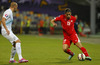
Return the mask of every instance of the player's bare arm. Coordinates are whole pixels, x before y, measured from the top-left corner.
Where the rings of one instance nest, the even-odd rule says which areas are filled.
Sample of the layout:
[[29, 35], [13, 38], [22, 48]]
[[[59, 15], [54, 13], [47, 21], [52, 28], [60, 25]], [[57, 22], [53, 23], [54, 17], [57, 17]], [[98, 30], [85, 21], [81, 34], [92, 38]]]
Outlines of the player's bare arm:
[[51, 22], [53, 25], [53, 26], [57, 26], [56, 22], [55, 24], [55, 19], [52, 19]]
[[8, 35], [10, 34], [9, 30], [7, 28], [5, 21], [6, 20], [3, 16], [1, 23], [2, 22], [3, 25]]

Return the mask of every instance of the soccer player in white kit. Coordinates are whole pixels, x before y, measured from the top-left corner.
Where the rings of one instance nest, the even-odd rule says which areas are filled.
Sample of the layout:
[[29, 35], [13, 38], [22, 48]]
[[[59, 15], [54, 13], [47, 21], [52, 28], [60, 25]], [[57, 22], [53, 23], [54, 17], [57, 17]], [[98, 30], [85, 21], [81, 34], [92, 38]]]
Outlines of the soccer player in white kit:
[[29, 62], [27, 61], [29, 60], [25, 60], [22, 56], [21, 51], [21, 43], [18, 37], [12, 32], [12, 28], [13, 16], [13, 12], [17, 10], [18, 4], [15, 2], [11, 2], [10, 7], [10, 8], [6, 10], [3, 14], [1, 25], [2, 29], [1, 27], [1, 32], [3, 36], [9, 40], [12, 45], [11, 55], [9, 63], [16, 63], [18, 62], [14, 60], [14, 57], [16, 53], [17, 52], [19, 59], [19, 63]]

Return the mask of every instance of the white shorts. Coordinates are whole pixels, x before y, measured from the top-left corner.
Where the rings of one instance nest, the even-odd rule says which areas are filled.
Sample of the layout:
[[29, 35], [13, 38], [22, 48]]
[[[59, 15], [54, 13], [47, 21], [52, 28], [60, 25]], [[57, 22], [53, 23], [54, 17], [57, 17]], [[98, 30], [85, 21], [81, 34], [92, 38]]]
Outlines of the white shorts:
[[19, 39], [11, 30], [9, 35], [8, 35], [5, 29], [2, 29], [1, 31], [2, 35], [10, 41], [13, 46], [13, 42], [19, 40]]

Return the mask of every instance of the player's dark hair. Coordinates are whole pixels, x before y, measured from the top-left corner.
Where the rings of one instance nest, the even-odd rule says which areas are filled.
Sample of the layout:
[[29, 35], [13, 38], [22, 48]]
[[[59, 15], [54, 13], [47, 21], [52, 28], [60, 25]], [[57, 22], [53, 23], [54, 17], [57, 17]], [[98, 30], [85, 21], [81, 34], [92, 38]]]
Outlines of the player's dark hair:
[[67, 12], [71, 12], [71, 9], [70, 8], [66, 8], [65, 10], [65, 14]]

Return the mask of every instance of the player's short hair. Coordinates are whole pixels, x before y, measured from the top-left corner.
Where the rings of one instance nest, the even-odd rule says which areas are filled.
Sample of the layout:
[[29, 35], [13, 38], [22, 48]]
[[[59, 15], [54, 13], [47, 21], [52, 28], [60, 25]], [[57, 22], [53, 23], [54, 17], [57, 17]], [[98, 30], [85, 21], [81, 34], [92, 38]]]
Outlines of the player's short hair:
[[65, 10], [65, 14], [67, 12], [71, 12], [71, 9], [70, 8], [66, 8]]
[[10, 7], [13, 7], [19, 5], [15, 2], [11, 2]]

